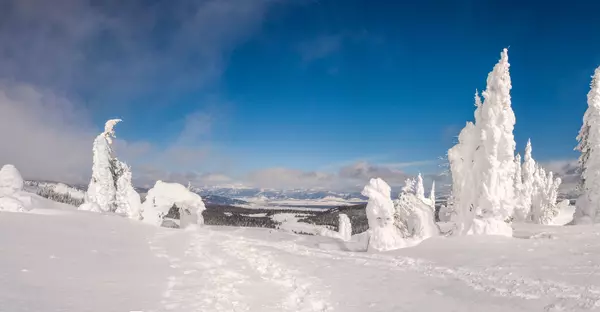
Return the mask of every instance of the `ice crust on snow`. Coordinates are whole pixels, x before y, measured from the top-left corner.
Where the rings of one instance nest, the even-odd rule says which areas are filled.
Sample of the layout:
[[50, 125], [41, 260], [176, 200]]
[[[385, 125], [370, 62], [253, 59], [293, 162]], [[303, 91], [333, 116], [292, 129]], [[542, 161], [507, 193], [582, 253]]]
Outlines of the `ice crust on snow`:
[[162, 224], [164, 217], [174, 205], [181, 209], [180, 218], [180, 227], [185, 228], [187, 225], [196, 224], [200, 225], [204, 223], [202, 212], [206, 209], [202, 198], [197, 194], [192, 192], [184, 186], [178, 183], [168, 183], [160, 180], [155, 183], [153, 188], [148, 191], [146, 198], [142, 206], [142, 214], [144, 222], [159, 226]]

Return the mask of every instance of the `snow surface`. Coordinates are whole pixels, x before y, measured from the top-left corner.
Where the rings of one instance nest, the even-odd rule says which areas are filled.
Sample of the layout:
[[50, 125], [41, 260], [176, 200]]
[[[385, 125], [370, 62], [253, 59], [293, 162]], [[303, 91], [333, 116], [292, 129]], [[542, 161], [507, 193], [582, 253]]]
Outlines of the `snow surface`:
[[[100, 311], [104, 312], [137, 311], [151, 312], [166, 311], [321, 311], [363, 312], [368, 311], [590, 311], [600, 309], [600, 284], [598, 280], [600, 256], [600, 228], [592, 226], [568, 226], [514, 225], [514, 238], [485, 236], [433, 237], [415, 247], [386, 252], [344, 252], [348, 243], [326, 237], [297, 235], [265, 229], [201, 226], [181, 230], [156, 227], [116, 215], [90, 213], [46, 200], [37, 202], [39, 206], [31, 211], [54, 211], [58, 213], [0, 213], [0, 306], [2, 311], [21, 312], [56, 311]], [[328, 251], [318, 246], [329, 246]]]

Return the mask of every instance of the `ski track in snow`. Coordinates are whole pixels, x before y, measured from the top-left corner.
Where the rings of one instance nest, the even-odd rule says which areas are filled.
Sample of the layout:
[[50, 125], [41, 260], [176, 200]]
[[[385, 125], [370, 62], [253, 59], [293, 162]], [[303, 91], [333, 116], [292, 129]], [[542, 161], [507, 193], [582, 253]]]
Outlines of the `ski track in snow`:
[[407, 257], [350, 252], [314, 249], [292, 242], [266, 242], [253, 239], [252, 244], [266, 246], [297, 255], [301, 256], [314, 257], [342, 261], [350, 261], [361, 266], [387, 267], [393, 270], [417, 272], [432, 277], [458, 280], [475, 290], [489, 293], [495, 296], [506, 297], [515, 297], [527, 300], [538, 299], [546, 299], [552, 302], [544, 307], [544, 311], [568, 311], [591, 310], [600, 308], [600, 288], [592, 286], [588, 287], [547, 280], [534, 279], [510, 273], [494, 268], [479, 270], [464, 267], [452, 268], [437, 265], [429, 261]]
[[225, 251], [240, 258], [248, 261], [252, 267], [260, 273], [261, 277], [283, 287], [287, 293], [287, 298], [283, 301], [282, 308], [286, 311], [311, 312], [321, 312], [332, 311], [332, 309], [324, 300], [313, 294], [311, 290], [312, 286], [309, 282], [299, 277], [298, 273], [296, 273], [278, 264], [270, 252], [256, 248], [257, 244], [242, 237], [236, 237], [227, 241], [225, 245]]
[[323, 312], [333, 311], [332, 304], [312, 291], [319, 286], [320, 281], [315, 278], [309, 279], [277, 262], [273, 249], [298, 256], [349, 262], [361, 266], [387, 267], [391, 270], [416, 272], [431, 277], [457, 280], [474, 290], [488, 293], [495, 296], [519, 298], [526, 300], [543, 300], [546, 304], [544, 311], [574, 311], [600, 309], [600, 288], [592, 286], [587, 287], [548, 280], [535, 279], [504, 271], [500, 268], [489, 268], [481, 270], [464, 267], [449, 268], [424, 260], [408, 257], [317, 249], [301, 245], [295, 241], [269, 242], [211, 230], [202, 230], [190, 233], [184, 260], [168, 256], [162, 241], [172, 235], [180, 235], [177, 231], [169, 232], [160, 232], [150, 244], [152, 249], [158, 257], [168, 258], [172, 268], [177, 269], [180, 274], [170, 277], [164, 295], [163, 304], [167, 310], [184, 311], [253, 311], [247, 304], [247, 298], [238, 291], [237, 287], [242, 284], [251, 282], [249, 272], [244, 272], [244, 268], [248, 265], [264, 280], [277, 285], [287, 295], [278, 306], [280, 311]]
[[266, 307], [254, 308], [250, 307], [247, 303], [250, 299], [239, 291], [240, 286], [252, 284], [249, 273], [244, 270], [248, 266], [255, 271], [263, 279], [283, 289], [287, 296], [273, 307], [275, 311], [322, 312], [332, 311], [324, 299], [314, 295], [310, 289], [313, 285], [293, 271], [278, 263], [271, 253], [265, 250], [260, 250], [261, 245], [257, 248], [243, 238], [208, 230], [193, 231], [188, 239], [183, 259], [170, 256], [164, 247], [168, 238], [175, 235], [184, 238], [183, 232], [159, 232], [149, 244], [151, 249], [157, 257], [166, 258], [170, 264], [177, 272], [168, 279], [166, 290], [163, 294], [162, 304], [166, 310], [177, 311], [258, 311]]

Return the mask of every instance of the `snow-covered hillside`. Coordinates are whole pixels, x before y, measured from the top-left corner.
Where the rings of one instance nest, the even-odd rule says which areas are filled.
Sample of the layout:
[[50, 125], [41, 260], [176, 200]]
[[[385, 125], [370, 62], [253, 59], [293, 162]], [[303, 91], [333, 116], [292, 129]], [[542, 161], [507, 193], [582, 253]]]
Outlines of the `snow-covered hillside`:
[[416, 247], [381, 253], [344, 251], [354, 245], [327, 237], [297, 235], [270, 229], [203, 226], [181, 230], [156, 227], [119, 216], [78, 211], [73, 207], [38, 197], [33, 210], [22, 213], [0, 212], [0, 305], [3, 311], [145, 311], [345, 311], [586, 311], [600, 308], [600, 287], [595, 276], [600, 255], [599, 228], [591, 226], [565, 226], [515, 225], [514, 238], [488, 236], [432, 237]]

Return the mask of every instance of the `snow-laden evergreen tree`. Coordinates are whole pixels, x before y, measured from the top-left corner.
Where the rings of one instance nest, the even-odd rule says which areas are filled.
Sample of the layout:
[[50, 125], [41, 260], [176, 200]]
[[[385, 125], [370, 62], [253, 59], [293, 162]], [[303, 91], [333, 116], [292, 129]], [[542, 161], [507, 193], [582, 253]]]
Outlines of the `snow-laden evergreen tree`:
[[417, 177], [415, 189], [415, 193], [417, 197], [418, 198], [422, 200], [426, 199], [425, 198], [425, 193], [423, 179], [421, 173], [419, 173]]
[[581, 191], [582, 193], [576, 202], [576, 209], [573, 220], [575, 224], [587, 224], [600, 223], [600, 66], [595, 71], [594, 75], [592, 79], [590, 91], [587, 95], [588, 108], [584, 114], [583, 123], [577, 138], [579, 143], [576, 149], [581, 152], [579, 159], [579, 164], [582, 175]]
[[477, 136], [475, 125], [471, 122], [467, 122], [466, 126], [461, 131], [458, 138], [458, 143], [448, 151], [448, 158], [452, 175], [452, 192], [451, 199], [448, 203], [447, 212], [446, 214], [450, 216], [450, 220], [454, 222], [456, 226], [454, 233], [464, 235], [468, 233], [470, 229], [475, 215], [474, 204], [474, 200], [476, 193], [476, 185], [473, 179], [474, 175], [474, 160], [475, 152], [479, 145], [479, 139]]
[[405, 242], [401, 234], [394, 225], [394, 204], [391, 198], [391, 188], [385, 181], [379, 178], [372, 178], [360, 193], [364, 196], [369, 198], [366, 208], [366, 213], [369, 226], [369, 249], [373, 249], [379, 251], [385, 251], [405, 247]]
[[116, 213], [124, 214], [133, 219], [141, 220], [141, 201], [140, 196], [134, 188], [132, 184], [132, 177], [131, 168], [126, 163], [118, 162], [119, 171], [116, 186], [116, 200], [117, 206]]
[[430, 204], [420, 199], [416, 193], [415, 186], [419, 184], [413, 179], [407, 179], [398, 199], [394, 201], [395, 212], [394, 217], [394, 223], [402, 235], [406, 238], [417, 240], [422, 240], [439, 234], [439, 229], [435, 222], [435, 210], [431, 209]]
[[510, 91], [512, 87], [509, 71], [509, 66], [507, 49], [503, 49], [500, 60], [488, 76], [486, 89], [483, 93], [484, 102], [480, 103], [476, 96], [475, 124], [470, 127], [469, 123], [461, 133], [463, 140], [459, 137], [459, 143], [449, 151], [449, 158], [454, 182], [459, 183], [459, 194], [454, 194], [457, 207], [452, 208], [457, 211], [455, 219], [457, 223], [456, 234], [465, 234], [512, 235], [511, 219], [515, 205], [514, 183], [515, 167], [514, 159], [515, 155], [515, 144], [513, 131], [516, 120], [511, 107]]
[[538, 224], [552, 224], [552, 220], [558, 215], [559, 211], [557, 203], [558, 189], [561, 182], [561, 178], [554, 179], [552, 171], [547, 174], [543, 168], [538, 165], [534, 175], [534, 192], [531, 200], [532, 205], [529, 217], [528, 216], [529, 221]]
[[523, 179], [522, 170], [522, 162], [520, 154], [515, 155], [515, 164], [514, 187], [516, 199], [515, 203], [515, 207], [513, 215], [513, 222], [524, 222], [529, 214], [529, 209], [526, 203], [525, 204]]
[[117, 210], [116, 193], [116, 182], [117, 178], [115, 174], [119, 169], [113, 153], [112, 144], [115, 137], [114, 126], [122, 120], [119, 119], [111, 119], [106, 122], [104, 132], [97, 136], [93, 145], [93, 160], [92, 175], [85, 198], [85, 203], [78, 208], [84, 210], [100, 212], [113, 212]]
[[436, 201], [435, 194], [435, 179], [432, 183], [431, 189], [430, 191], [429, 200], [433, 209], [434, 212], [435, 210], [435, 205]]
[[349, 218], [346, 214], [339, 214], [339, 230], [338, 228], [340, 238], [345, 241], [349, 241], [351, 240], [352, 232], [352, 227], [351, 222]]
[[522, 184], [521, 203], [523, 210], [524, 218], [530, 215], [532, 204], [532, 200], [534, 193], [535, 174], [537, 165], [532, 155], [532, 149], [531, 140], [529, 139], [526, 146], [525, 150], [524, 159], [522, 166]]
[[106, 122], [104, 132], [97, 136], [94, 142], [93, 149], [93, 158], [92, 177], [85, 196], [84, 202], [78, 209], [99, 212], [115, 212], [125, 214], [132, 218], [136, 219], [140, 219], [140, 208], [141, 204], [139, 196], [132, 185], [132, 179], [130, 167], [118, 160], [115, 156], [112, 146], [115, 135], [114, 127], [123, 120], [119, 119], [111, 119]]

